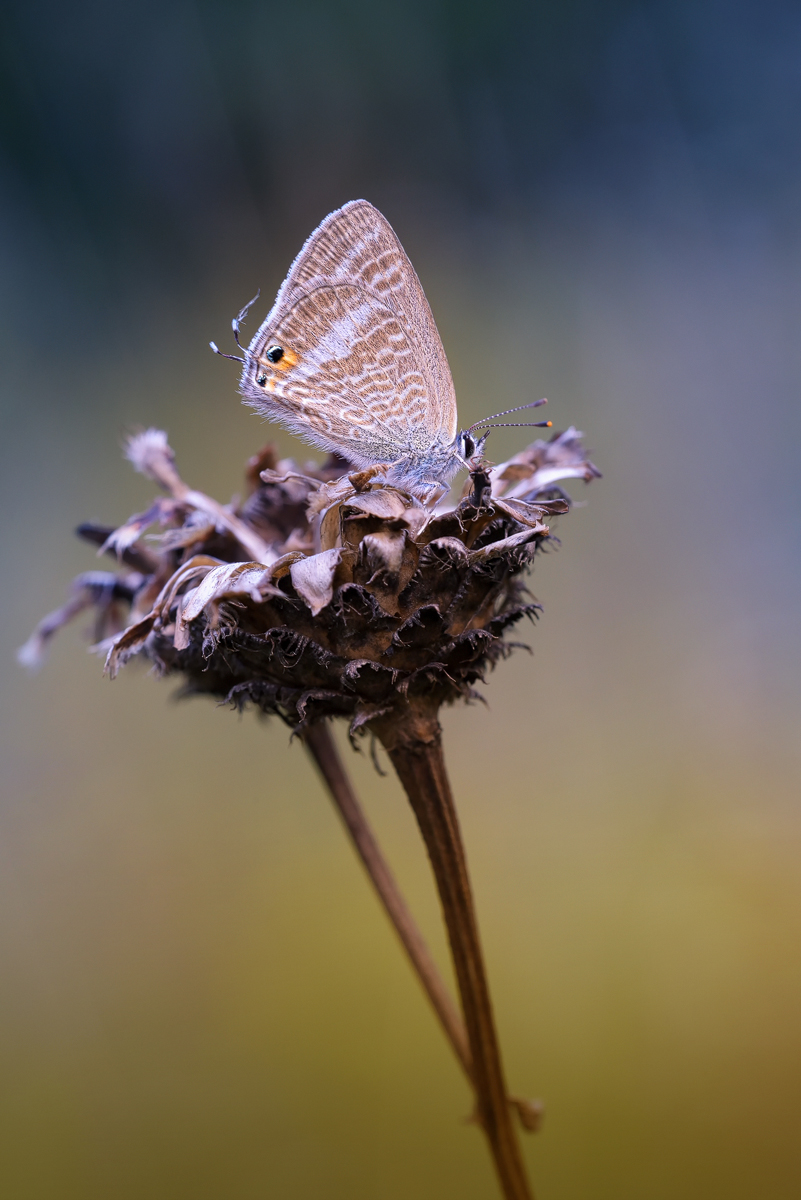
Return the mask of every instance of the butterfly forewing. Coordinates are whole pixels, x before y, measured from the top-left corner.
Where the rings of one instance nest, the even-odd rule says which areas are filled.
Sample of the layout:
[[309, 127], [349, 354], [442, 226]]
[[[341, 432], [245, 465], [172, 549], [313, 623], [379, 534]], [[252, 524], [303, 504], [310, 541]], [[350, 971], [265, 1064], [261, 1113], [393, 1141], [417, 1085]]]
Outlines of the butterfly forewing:
[[[427, 444], [452, 442], [456, 428], [456, 403], [449, 366], [428, 304], [414, 270], [387, 220], [366, 201], [355, 201], [329, 216], [313, 233], [294, 262], [271, 311], [251, 343], [241, 385], [244, 395], [267, 413], [320, 444], [334, 444], [360, 458], [398, 458], [412, 447], [421, 452]], [[266, 355], [273, 344], [282, 347], [282, 360], [273, 364]]]

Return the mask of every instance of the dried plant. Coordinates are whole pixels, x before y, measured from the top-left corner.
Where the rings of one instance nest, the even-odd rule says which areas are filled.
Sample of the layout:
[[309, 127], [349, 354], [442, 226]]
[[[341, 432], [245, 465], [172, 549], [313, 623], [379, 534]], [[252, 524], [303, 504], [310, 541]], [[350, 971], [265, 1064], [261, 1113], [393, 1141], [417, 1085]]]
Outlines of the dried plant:
[[[179, 675], [184, 694], [210, 694], [240, 709], [250, 706], [281, 718], [301, 737], [318, 765], [373, 881], [476, 1094], [476, 1119], [488, 1139], [504, 1196], [520, 1200], [531, 1196], [509, 1112], [515, 1107], [526, 1129], [538, 1127], [540, 1105], [509, 1096], [504, 1082], [463, 847], [444, 762], [438, 713], [443, 704], [477, 697], [476, 684], [515, 647], [506, 635], [521, 618], [538, 616], [539, 606], [526, 590], [524, 577], [536, 553], [554, 542], [548, 521], [571, 508], [559, 480], [599, 476], [572, 428], [492, 469], [477, 461], [457, 505], [432, 512], [410, 493], [385, 481], [379, 468], [356, 472], [340, 459], [300, 468], [268, 447], [247, 464], [248, 495], [242, 504], [224, 506], [183, 483], [164, 432], [150, 429], [129, 439], [126, 457], [164, 490], [149, 509], [116, 529], [84, 524], [77, 532], [124, 565], [120, 574], [88, 573], [77, 578], [73, 600], [43, 621], [19, 655], [30, 666], [57, 628], [87, 606], [96, 610], [96, 634], [112, 678], [134, 654], [150, 660], [159, 675]], [[459, 1015], [372, 834], [337, 753], [327, 721], [345, 717], [353, 741], [366, 734], [382, 743], [411, 802], [432, 864], [451, 946], [463, 1017]], [[144, 537], [155, 524], [162, 532]]]

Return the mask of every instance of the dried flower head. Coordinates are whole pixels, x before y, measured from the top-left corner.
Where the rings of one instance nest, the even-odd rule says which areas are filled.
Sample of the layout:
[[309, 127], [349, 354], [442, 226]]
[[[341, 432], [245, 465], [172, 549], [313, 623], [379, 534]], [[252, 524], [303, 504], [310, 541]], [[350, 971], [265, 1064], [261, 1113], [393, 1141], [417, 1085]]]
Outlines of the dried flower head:
[[[340, 459], [301, 468], [267, 447], [247, 465], [248, 496], [238, 507], [224, 506], [183, 483], [165, 432], [152, 428], [129, 439], [126, 458], [168, 492], [116, 530], [83, 525], [78, 532], [134, 569], [123, 576], [79, 576], [75, 600], [44, 621], [20, 655], [28, 663], [39, 657], [48, 637], [75, 612], [92, 604], [98, 609], [98, 638], [107, 648], [107, 670], [112, 677], [133, 655], [144, 654], [162, 675], [182, 675], [184, 693], [208, 693], [242, 707], [250, 703], [298, 728], [329, 715], [347, 717], [352, 734], [420, 696], [432, 707], [475, 695], [474, 684], [514, 646], [504, 636], [519, 619], [536, 615], [540, 607], [528, 594], [522, 579], [536, 552], [552, 538], [547, 521], [570, 506], [554, 484], [559, 477], [597, 477], [574, 429], [535, 444], [493, 471], [477, 464], [456, 507], [431, 513], [413, 494], [386, 483], [377, 469], [351, 473]], [[120, 633], [120, 603], [130, 604], [130, 621]], [[146, 529], [161, 525], [153, 550], [144, 539]]]

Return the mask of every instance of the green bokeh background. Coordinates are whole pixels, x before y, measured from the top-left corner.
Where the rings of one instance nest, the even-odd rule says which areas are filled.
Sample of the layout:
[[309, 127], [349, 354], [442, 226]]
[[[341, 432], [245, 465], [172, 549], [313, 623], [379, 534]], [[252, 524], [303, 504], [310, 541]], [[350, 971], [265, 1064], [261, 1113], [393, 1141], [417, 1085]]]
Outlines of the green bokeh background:
[[[178, 0], [136, 4], [32, 1], [3, 16], [0, 278], [2, 313], [2, 802], [0, 840], [0, 1193], [12, 1200], [482, 1200], [497, 1193], [465, 1085], [302, 750], [281, 728], [199, 703], [178, 704], [135, 663], [112, 685], [74, 627], [34, 678], [15, 668], [12, 655], [41, 614], [61, 603], [73, 574], [101, 564], [70, 533], [79, 520], [120, 521], [146, 504], [152, 489], [120, 460], [123, 431], [151, 423], [167, 429], [185, 479], [224, 500], [240, 488], [243, 461], [271, 435], [237, 400], [234, 369], [206, 349], [260, 285], [260, 319], [301, 241], [330, 208], [363, 194], [388, 214], [422, 276], [451, 360], [463, 420], [546, 394], [555, 425], [582, 427], [605, 479], [572, 494], [584, 503], [558, 526], [564, 548], [540, 562], [532, 584], [546, 608], [530, 647], [494, 672], [482, 705], [445, 714], [446, 746], [467, 843], [510, 1086], [546, 1101], [546, 1125], [524, 1144], [538, 1196], [547, 1200], [794, 1200], [801, 1187], [801, 1036], [798, 549], [801, 268], [801, 18], [794, 4], [564, 0], [560, 3], [260, 3]], [[447, 954], [425, 855], [398, 785], [344, 747], [366, 806], [444, 970]], [[496, 431], [491, 451], [498, 460], [522, 444], [517, 430]], [[306, 453], [281, 432], [282, 450]]]

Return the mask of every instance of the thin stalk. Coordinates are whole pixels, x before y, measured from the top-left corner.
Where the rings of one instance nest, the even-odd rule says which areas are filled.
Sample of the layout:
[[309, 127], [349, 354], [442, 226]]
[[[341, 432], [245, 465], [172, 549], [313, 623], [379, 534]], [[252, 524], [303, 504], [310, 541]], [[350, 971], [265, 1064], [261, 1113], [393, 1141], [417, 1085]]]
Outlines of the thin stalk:
[[433, 960], [423, 937], [401, 893], [354, 792], [327, 723], [319, 722], [304, 730], [303, 740], [324, 781], [343, 820], [355, 848], [396, 931], [416, 973], [469, 1080], [473, 1084], [472, 1067], [467, 1032], [460, 1014]]
[[447, 928], [469, 1041], [478, 1118], [488, 1140], [505, 1200], [533, 1200], [516, 1136], [512, 1125], [462, 839], [444, 762], [440, 728], [434, 707], [412, 708], [411, 703], [404, 712], [374, 723], [375, 731], [386, 749], [415, 813], [432, 865]]

